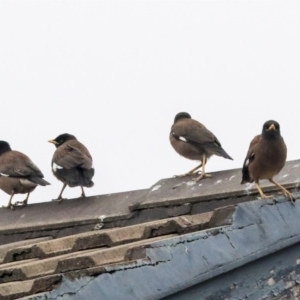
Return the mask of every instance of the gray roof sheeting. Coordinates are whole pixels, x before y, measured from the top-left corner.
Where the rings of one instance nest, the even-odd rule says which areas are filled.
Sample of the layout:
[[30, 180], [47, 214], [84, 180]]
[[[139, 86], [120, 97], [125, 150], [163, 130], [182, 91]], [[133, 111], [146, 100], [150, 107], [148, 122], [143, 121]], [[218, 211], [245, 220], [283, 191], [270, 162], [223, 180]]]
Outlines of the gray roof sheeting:
[[[273, 200], [256, 200], [258, 193], [253, 184], [240, 185], [241, 169], [213, 173], [213, 178], [204, 180], [199, 183], [192, 181], [192, 177], [163, 179], [149, 189], [63, 201], [62, 203], [52, 202], [40, 203], [17, 208], [13, 211], [6, 209], [0, 209], [0, 299], [11, 300], [21, 297], [28, 299], [93, 299], [100, 295], [102, 299], [159, 299], [182, 290], [269, 254], [299, 241], [299, 204], [293, 205], [278, 193], [277, 187], [265, 181], [261, 181], [265, 191], [274, 193]], [[288, 162], [276, 180], [294, 193], [295, 197], [300, 198], [298, 191], [300, 176], [300, 160]]]
[[24, 298], [44, 300], [55, 299], [67, 300], [92, 299], [109, 299], [120, 299], [124, 300], [143, 299], [151, 300], [158, 299], [187, 288], [274, 252], [294, 244], [300, 241], [300, 201], [295, 206], [285, 199], [279, 196], [271, 200], [259, 200], [236, 205], [232, 211], [232, 225], [209, 229], [204, 231], [192, 233], [177, 237], [171, 237], [145, 246], [137, 246], [136, 249], [131, 249], [132, 255], [136, 260], [131, 263], [106, 266], [105, 272], [97, 276], [84, 276], [74, 280], [65, 277], [60, 287], [48, 293], [39, 296]]

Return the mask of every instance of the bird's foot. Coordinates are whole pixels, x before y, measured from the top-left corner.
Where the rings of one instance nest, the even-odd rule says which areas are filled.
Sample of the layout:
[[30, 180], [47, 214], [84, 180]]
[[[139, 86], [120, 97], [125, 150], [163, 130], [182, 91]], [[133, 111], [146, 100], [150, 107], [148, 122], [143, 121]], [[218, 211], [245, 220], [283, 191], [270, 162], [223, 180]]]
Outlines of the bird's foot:
[[53, 199], [51, 201], [60, 203], [64, 200], [66, 200], [66, 198], [65, 198], [59, 197], [61, 198]]
[[81, 198], [85, 198], [86, 196], [86, 195], [82, 193], [80, 197]]
[[15, 204], [11, 204], [6, 206], [4, 205], [2, 205], [2, 208], [9, 208], [13, 210], [14, 210], [15, 206]]
[[259, 196], [258, 199], [269, 199], [274, 197], [274, 195], [268, 195], [268, 196], [264, 194], [262, 194], [260, 198]]
[[191, 179], [196, 182], [197, 182], [203, 179], [210, 178], [213, 176], [210, 174], [204, 173], [206, 174], [202, 174], [198, 177]]
[[22, 201], [18, 201], [14, 203], [16, 204], [13, 205], [18, 206], [26, 206], [27, 204], [27, 200], [26, 199]]
[[295, 204], [296, 199], [295, 198], [290, 192], [286, 190], [286, 191], [282, 193], [285, 195], [288, 199], [289, 197], [289, 201], [290, 200], [292, 204]]
[[197, 171], [193, 172], [189, 172], [182, 174], [178, 175], [174, 175], [174, 177], [178, 178], [182, 178], [193, 174], [197, 174], [199, 172]]

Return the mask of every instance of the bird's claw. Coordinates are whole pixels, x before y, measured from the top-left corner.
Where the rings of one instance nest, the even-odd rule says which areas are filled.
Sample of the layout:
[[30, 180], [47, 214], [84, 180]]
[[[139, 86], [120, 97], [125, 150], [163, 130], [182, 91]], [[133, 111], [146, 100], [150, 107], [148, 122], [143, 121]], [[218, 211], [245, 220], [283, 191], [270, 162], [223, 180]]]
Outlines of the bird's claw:
[[12, 205], [9, 205], [5, 206], [7, 205], [2, 205], [2, 208], [9, 208], [13, 210], [14, 210], [15, 206], [14, 204], [10, 204]]
[[289, 199], [293, 205], [295, 205], [295, 201], [296, 201], [295, 197], [289, 192], [288, 191], [283, 194], [288, 198], [289, 198]]
[[193, 172], [189, 172], [182, 174], [178, 175], [174, 175], [175, 178], [181, 178], [192, 175], [197, 174], [201, 173], [199, 172], [201, 171], [197, 170]]
[[197, 182], [203, 179], [210, 178], [213, 176], [210, 174], [204, 173], [206, 174], [201, 174], [199, 177], [191, 179], [194, 181]]
[[14, 206], [26, 206], [27, 205], [27, 201], [25, 200], [23, 201], [18, 201], [14, 203]]
[[65, 198], [59, 197], [61, 198], [53, 199], [51, 201], [60, 203], [64, 200], [67, 198]]
[[273, 193], [272, 195], [268, 195], [268, 196], [264, 194], [262, 195], [260, 195], [262, 196], [257, 198], [260, 199], [269, 199], [274, 197]]

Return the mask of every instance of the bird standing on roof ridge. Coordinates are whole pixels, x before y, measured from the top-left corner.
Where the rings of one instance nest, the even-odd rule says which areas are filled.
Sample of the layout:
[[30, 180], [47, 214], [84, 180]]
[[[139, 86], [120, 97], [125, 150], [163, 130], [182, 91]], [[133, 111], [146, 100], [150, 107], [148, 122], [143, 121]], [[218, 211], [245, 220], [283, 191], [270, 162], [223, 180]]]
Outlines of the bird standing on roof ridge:
[[273, 177], [279, 173], [285, 165], [287, 154], [287, 148], [283, 138], [281, 136], [279, 123], [273, 120], [270, 120], [264, 123], [261, 134], [254, 137], [250, 144], [242, 169], [242, 179], [241, 184], [248, 182], [250, 183], [255, 182], [256, 187], [262, 199], [273, 197], [271, 196], [266, 196], [263, 192], [259, 184], [259, 180], [267, 179], [281, 189], [284, 195], [289, 198], [292, 204], [295, 200], [294, 196], [282, 186], [273, 180]]
[[85, 197], [85, 193], [83, 187], [92, 187], [94, 184], [92, 180], [95, 171], [93, 165], [92, 157], [87, 148], [81, 143], [77, 140], [75, 136], [67, 133], [60, 135], [53, 140], [49, 140], [48, 142], [53, 143], [57, 148], [53, 155], [52, 164], [52, 170], [55, 177], [59, 180], [63, 182], [63, 187], [57, 199], [54, 200], [60, 201], [63, 200], [62, 196], [63, 192], [67, 185], [70, 187], [75, 187], [80, 186], [82, 191], [81, 197]]
[[208, 158], [214, 155], [220, 156], [229, 159], [233, 160], [226, 152], [222, 147], [221, 144], [212, 132], [209, 131], [204, 125], [197, 121], [191, 118], [189, 114], [185, 112], [180, 112], [175, 116], [174, 123], [171, 128], [171, 131], [169, 136], [170, 142], [174, 149], [178, 153], [186, 158], [193, 160], [197, 160], [201, 162], [198, 166], [186, 173], [181, 175], [177, 175], [177, 177], [182, 177], [193, 174], [197, 173], [197, 170], [202, 167], [202, 171], [200, 176], [196, 178], [193, 178], [194, 182], [212, 176], [209, 174], [205, 173], [205, 166], [207, 162]]
[[[50, 185], [50, 183], [43, 179], [43, 175], [39, 168], [31, 161], [29, 157], [22, 153], [21, 152], [12, 150], [9, 144], [5, 141], [0, 141], [0, 188], [5, 192], [10, 195], [10, 198], [7, 206], [13, 209], [16, 204], [27, 205], [29, 196], [31, 192], [35, 189], [37, 185], [43, 186]], [[27, 193], [27, 198], [23, 201], [12, 204], [12, 199], [15, 194], [24, 194]]]

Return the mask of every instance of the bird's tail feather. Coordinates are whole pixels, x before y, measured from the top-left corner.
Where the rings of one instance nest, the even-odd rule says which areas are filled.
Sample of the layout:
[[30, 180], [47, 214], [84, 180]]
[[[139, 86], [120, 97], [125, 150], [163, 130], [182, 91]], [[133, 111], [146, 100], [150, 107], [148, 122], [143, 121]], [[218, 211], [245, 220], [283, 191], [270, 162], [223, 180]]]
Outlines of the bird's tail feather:
[[93, 168], [89, 169], [73, 168], [75, 169], [68, 169], [70, 170], [64, 169], [57, 169], [56, 174], [57, 177], [64, 182], [66, 182], [68, 186], [73, 187], [79, 186], [88, 187], [92, 187], [94, 184], [92, 180], [92, 178], [94, 175], [95, 170]]
[[213, 150], [217, 151], [216, 152], [215, 154], [223, 157], [227, 159], [233, 160], [233, 158], [231, 158], [223, 148], [219, 147]]
[[241, 184], [249, 183], [253, 183], [251, 182], [255, 181], [251, 178], [248, 168], [249, 167], [243, 166], [242, 173], [242, 177]]
[[80, 171], [81, 175], [80, 178], [81, 184], [79, 185], [86, 187], [92, 187], [94, 184], [92, 180], [95, 171], [94, 168], [90, 168], [92, 169], [81, 169]]
[[37, 176], [32, 176], [28, 177], [28, 179], [29, 180], [37, 184], [42, 186], [51, 185], [51, 184], [42, 178]]

